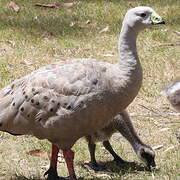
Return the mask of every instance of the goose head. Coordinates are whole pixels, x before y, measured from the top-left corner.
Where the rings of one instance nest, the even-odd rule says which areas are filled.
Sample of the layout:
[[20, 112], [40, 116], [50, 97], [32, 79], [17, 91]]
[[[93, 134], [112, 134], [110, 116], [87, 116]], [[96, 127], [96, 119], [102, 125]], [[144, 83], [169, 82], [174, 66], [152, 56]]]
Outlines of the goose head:
[[129, 10], [128, 11], [125, 16], [123, 24], [125, 24], [130, 28], [135, 29], [137, 31], [143, 30], [144, 29], [151, 25], [160, 24], [165, 24], [165, 22], [152, 8], [144, 6], [140, 6], [133, 8]]
[[143, 145], [145, 146], [140, 147], [137, 152], [138, 157], [145, 163], [150, 170], [155, 169], [156, 165], [155, 160], [155, 153], [151, 147], [149, 146]]

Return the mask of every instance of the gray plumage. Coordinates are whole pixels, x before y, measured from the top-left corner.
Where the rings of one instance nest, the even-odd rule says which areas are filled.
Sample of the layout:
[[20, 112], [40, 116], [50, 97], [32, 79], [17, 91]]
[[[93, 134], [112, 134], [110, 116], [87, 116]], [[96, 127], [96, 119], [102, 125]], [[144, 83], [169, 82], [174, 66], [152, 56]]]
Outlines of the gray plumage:
[[[0, 97], [1, 101], [0, 108], [0, 122], [2, 131], [7, 131], [13, 134], [31, 134], [41, 139], [45, 138], [58, 145], [62, 150], [71, 148], [75, 141], [84, 135], [91, 134], [95, 131], [102, 128], [109, 123], [109, 119], [122, 110], [134, 99], [140, 87], [141, 81], [141, 74], [135, 72], [139, 69], [138, 64], [132, 71], [135, 77], [137, 77], [135, 82], [126, 74], [119, 73], [119, 78], [115, 75], [118, 69], [117, 65], [111, 65], [107, 63], [102, 63], [95, 60], [73, 59], [71, 60], [67, 60], [61, 63], [57, 63], [47, 66], [28, 75], [14, 82], [9, 86], [0, 91]], [[121, 83], [121, 87], [117, 85]]]
[[[164, 23], [161, 17], [156, 14], [154, 10], [148, 7], [136, 7], [127, 12], [124, 19], [120, 36], [119, 45], [119, 56], [117, 64], [111, 64], [91, 59], [70, 59], [65, 61], [61, 61], [41, 68], [14, 82], [0, 91], [0, 130], [14, 134], [30, 134], [35, 136], [40, 139], [48, 139], [51, 143], [56, 145], [65, 152], [64, 154], [68, 156], [67, 153], [78, 139], [89, 134], [93, 133], [109, 124], [112, 118], [127, 107], [135, 98], [141, 86], [142, 80], [142, 70], [137, 53], [136, 42], [137, 36], [139, 32], [153, 24], [160, 24]], [[76, 178], [75, 173], [72, 166], [69, 170], [71, 180]], [[72, 162], [73, 156], [70, 157]]]

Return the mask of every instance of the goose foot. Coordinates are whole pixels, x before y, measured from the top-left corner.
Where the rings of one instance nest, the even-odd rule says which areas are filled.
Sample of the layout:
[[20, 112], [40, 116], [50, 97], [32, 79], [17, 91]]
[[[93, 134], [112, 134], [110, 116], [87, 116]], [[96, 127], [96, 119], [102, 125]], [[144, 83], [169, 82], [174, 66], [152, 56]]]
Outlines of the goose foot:
[[123, 166], [128, 164], [128, 162], [123, 160], [123, 159], [119, 157], [120, 158], [114, 158], [114, 160], [113, 160], [116, 164], [118, 166]]
[[44, 176], [47, 176], [47, 180], [68, 180], [71, 178], [67, 177], [60, 177], [57, 175], [57, 171], [52, 167], [50, 167], [44, 174]]
[[47, 180], [59, 180], [59, 179], [56, 169], [55, 169], [52, 167], [50, 167], [44, 174], [44, 176], [47, 176]]
[[106, 170], [106, 167], [104, 165], [96, 164], [89, 162], [90, 163], [85, 163], [84, 166], [85, 168], [96, 171], [102, 171]]

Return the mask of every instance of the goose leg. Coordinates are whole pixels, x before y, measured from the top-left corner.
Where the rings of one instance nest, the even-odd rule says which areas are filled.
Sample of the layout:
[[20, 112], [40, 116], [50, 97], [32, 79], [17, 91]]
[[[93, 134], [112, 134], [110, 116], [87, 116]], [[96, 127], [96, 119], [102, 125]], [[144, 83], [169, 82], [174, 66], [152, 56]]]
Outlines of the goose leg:
[[65, 159], [69, 174], [69, 180], [77, 180], [75, 173], [73, 162], [74, 160], [74, 153], [71, 149], [69, 150], [63, 151], [63, 155]]
[[100, 171], [105, 170], [105, 167], [97, 163], [95, 156], [96, 144], [90, 141], [88, 143], [88, 148], [90, 153], [90, 157], [91, 159], [90, 163], [86, 164], [86, 166], [89, 166], [87, 167], [96, 171]]
[[59, 180], [59, 178], [57, 172], [57, 162], [59, 150], [58, 146], [54, 145], [53, 143], [52, 145], [52, 149], [51, 156], [50, 165], [49, 169], [45, 172], [44, 176], [48, 175], [47, 178], [47, 180]]
[[125, 161], [119, 156], [115, 153], [109, 141], [103, 141], [103, 145], [106, 149], [106, 151], [107, 149], [109, 153], [114, 157], [114, 161], [115, 161], [117, 165], [123, 165], [127, 163], [126, 161]]

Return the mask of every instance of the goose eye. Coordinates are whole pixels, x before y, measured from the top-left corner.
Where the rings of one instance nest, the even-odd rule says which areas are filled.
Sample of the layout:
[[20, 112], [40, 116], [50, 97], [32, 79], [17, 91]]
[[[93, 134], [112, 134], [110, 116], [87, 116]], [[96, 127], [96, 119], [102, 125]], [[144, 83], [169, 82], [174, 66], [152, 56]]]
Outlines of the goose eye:
[[145, 17], [147, 15], [145, 13], [141, 13], [140, 15], [141, 17]]

